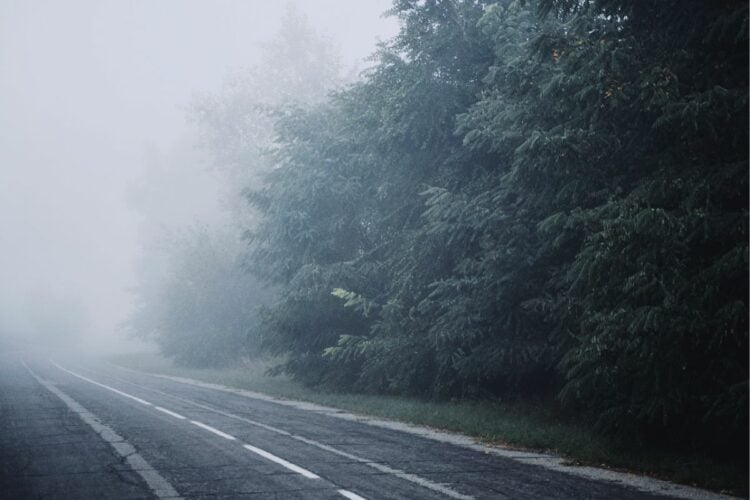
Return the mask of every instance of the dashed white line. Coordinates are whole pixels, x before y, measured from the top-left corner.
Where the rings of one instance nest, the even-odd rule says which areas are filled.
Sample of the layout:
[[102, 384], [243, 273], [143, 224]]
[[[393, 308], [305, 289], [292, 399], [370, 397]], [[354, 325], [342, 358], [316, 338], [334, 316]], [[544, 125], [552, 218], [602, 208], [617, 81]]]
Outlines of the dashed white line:
[[187, 418], [186, 417], [177, 413], [162, 407], [154, 405], [155, 409], [169, 415], [178, 419], [184, 420]]
[[444, 485], [405, 471], [388, 466], [370, 459], [355, 455], [308, 438], [294, 434], [279, 428], [253, 420], [181, 397], [125, 380], [120, 381], [133, 386], [166, 396], [221, 415], [253, 425], [307, 444], [360, 463], [386, 474], [391, 475], [457, 500], [474, 500], [473, 496], [464, 494]]
[[[147, 401], [91, 379], [67, 369], [50, 360], [51, 363], [58, 368], [76, 377], [93, 384], [109, 390], [123, 396], [155, 408], [160, 411], [179, 419], [186, 419], [186, 417], [165, 408], [153, 404]], [[320, 479], [320, 477], [310, 471], [285, 460], [264, 450], [248, 444], [243, 443], [243, 447], [248, 450], [307, 478], [312, 479]], [[190, 423], [221, 437], [233, 441], [238, 440], [233, 436], [211, 426], [195, 420], [189, 420]]]
[[180, 495], [168, 481], [162, 476], [138, 453], [134, 447], [112, 429], [100, 421], [97, 417], [55, 386], [38, 376], [22, 361], [23, 365], [30, 374], [39, 383], [65, 403], [68, 408], [74, 412], [104, 440], [110, 444], [117, 454], [123, 458], [133, 470], [143, 479], [154, 494], [159, 498], [181, 499]]
[[[444, 485], [424, 478], [386, 465], [369, 459], [358, 456], [305, 437], [297, 435], [275, 427], [205, 405], [183, 398], [163, 393], [168, 396], [207, 410], [253, 425], [307, 444], [373, 468], [380, 472], [400, 478], [457, 500], [473, 500], [473, 496], [463, 494]], [[163, 391], [148, 389], [162, 394]]]
[[358, 462], [368, 466], [386, 474], [389, 474], [442, 494], [448, 497], [460, 500], [474, 500], [473, 496], [463, 494], [448, 487], [442, 484], [434, 482], [414, 474], [390, 467], [384, 464], [369, 460], [340, 450], [319, 442], [292, 434], [292, 438], [306, 443], [316, 447]]
[[190, 424], [191, 423], [206, 430], [226, 439], [234, 441], [236, 438], [229, 434], [223, 432], [213, 427], [194, 420], [190, 420]]
[[109, 390], [127, 398], [131, 399], [147, 406], [153, 406], [152, 403], [137, 397], [118, 390], [112, 387], [100, 383], [81, 375], [71, 371], [59, 365], [53, 361], [50, 361], [53, 365], [62, 370], [78, 378], [93, 384]]
[[347, 490], [341, 489], [339, 489], [338, 492], [341, 495], [350, 500], [366, 500], [365, 498]]
[[292, 471], [310, 479], [320, 479], [319, 476], [303, 468], [289, 462], [266, 451], [248, 444], [244, 444], [243, 447], [269, 460], [277, 463]]

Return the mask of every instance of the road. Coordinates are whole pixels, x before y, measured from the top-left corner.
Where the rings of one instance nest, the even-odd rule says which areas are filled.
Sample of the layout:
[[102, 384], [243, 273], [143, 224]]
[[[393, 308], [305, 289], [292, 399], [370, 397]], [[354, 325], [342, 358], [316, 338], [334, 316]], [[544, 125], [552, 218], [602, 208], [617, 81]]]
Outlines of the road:
[[[476, 499], [590, 498], [613, 499], [668, 498], [653, 491], [665, 487], [658, 484], [651, 492], [609, 479], [596, 480], [534, 464], [534, 456], [518, 453], [525, 461], [514, 458], [513, 452], [497, 453], [435, 437], [380, 425], [347, 414], [303, 404], [282, 404], [265, 399], [126, 370], [101, 361], [6, 354], [0, 356], [0, 498], [16, 499], [35, 498], [108, 499], [134, 498], [383, 499]], [[674, 487], [666, 492], [688, 498], [711, 498], [710, 494]]]

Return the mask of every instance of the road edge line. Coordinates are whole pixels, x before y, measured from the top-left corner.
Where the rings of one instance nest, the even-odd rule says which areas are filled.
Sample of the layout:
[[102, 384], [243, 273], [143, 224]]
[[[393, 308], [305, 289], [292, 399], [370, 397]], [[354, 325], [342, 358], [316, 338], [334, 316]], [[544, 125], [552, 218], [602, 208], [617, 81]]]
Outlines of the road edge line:
[[86, 424], [93, 429], [96, 434], [113, 448], [117, 454], [125, 460], [134, 472], [138, 474], [146, 483], [150, 490], [159, 498], [181, 500], [182, 498], [172, 485], [136, 451], [135, 447], [129, 443], [111, 428], [100, 421], [95, 415], [48, 381], [38, 376], [25, 362], [21, 361], [22, 365], [37, 382], [57, 397]]
[[252, 399], [256, 399], [352, 421], [356, 421], [368, 425], [407, 433], [428, 439], [506, 458], [528, 465], [533, 465], [594, 481], [622, 485], [644, 493], [690, 500], [715, 500], [739, 498], [702, 489], [634, 473], [618, 471], [590, 466], [568, 466], [564, 458], [556, 455], [483, 445], [473, 437], [455, 432], [438, 430], [422, 426], [360, 414], [355, 414], [348, 411], [315, 403], [280, 398], [253, 391], [225, 386], [220, 384], [199, 381], [192, 378], [161, 374], [132, 369], [110, 362], [106, 363], [119, 369], [204, 388], [231, 393]]

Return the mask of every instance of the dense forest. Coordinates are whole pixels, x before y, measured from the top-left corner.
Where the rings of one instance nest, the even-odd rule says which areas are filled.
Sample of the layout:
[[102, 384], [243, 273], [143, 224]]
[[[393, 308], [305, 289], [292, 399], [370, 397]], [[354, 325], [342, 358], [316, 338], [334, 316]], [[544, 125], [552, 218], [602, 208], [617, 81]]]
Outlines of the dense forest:
[[[268, 50], [268, 58], [225, 94], [196, 102], [192, 114], [226, 184], [227, 204], [234, 207], [233, 238], [202, 231], [175, 243], [180, 258], [158, 283], [143, 286], [133, 328], [156, 339], [164, 353], [185, 364], [205, 366], [263, 352], [282, 360], [276, 369], [308, 384], [330, 389], [424, 397], [539, 400], [558, 405], [563, 413], [591, 421], [601, 432], [708, 450], [732, 451], [746, 459], [748, 420], [748, 4], [741, 0], [668, 0], [657, 2], [625, 0], [395, 0], [390, 14], [401, 21], [398, 36], [381, 44], [362, 76], [348, 79], [326, 41], [293, 16]], [[270, 71], [280, 50], [291, 66]]]

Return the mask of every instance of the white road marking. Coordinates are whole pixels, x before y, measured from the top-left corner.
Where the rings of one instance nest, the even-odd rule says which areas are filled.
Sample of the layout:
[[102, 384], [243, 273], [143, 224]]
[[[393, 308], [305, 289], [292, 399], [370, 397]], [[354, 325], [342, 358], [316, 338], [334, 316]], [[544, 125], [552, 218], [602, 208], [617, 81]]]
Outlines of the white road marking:
[[461, 500], [474, 500], [473, 496], [463, 494], [439, 483], [434, 482], [411, 473], [390, 467], [386, 465], [363, 458], [357, 456], [315, 441], [299, 436], [292, 436], [293, 438], [319, 448], [361, 463], [377, 470], [381, 472], [395, 476], [413, 483], [425, 488], [432, 490], [454, 499]]
[[138, 453], [134, 447], [112, 429], [103, 423], [93, 414], [49, 382], [39, 377], [22, 361], [21, 363], [36, 381], [63, 401], [69, 409], [73, 411], [105, 441], [109, 443], [118, 455], [122, 457], [139, 476], [141, 476], [153, 493], [159, 498], [181, 499], [182, 498], [170, 483], [162, 476]]
[[311, 439], [296, 435], [284, 430], [209, 406], [155, 389], [122, 379], [111, 377], [139, 388], [163, 395], [221, 415], [253, 425], [307, 444], [373, 468], [380, 472], [392, 475], [452, 498], [459, 500], [473, 500], [473, 496], [463, 494], [442, 484], [434, 482], [414, 474], [390, 467], [381, 463], [346, 452]]
[[341, 495], [350, 500], [366, 500], [365, 498], [347, 490], [340, 489], [338, 492]]
[[109, 390], [127, 398], [129, 398], [142, 404], [149, 406], [153, 406], [152, 403], [137, 397], [118, 390], [112, 387], [100, 383], [81, 375], [71, 371], [65, 368], [50, 360], [51, 363], [58, 368], [76, 377], [93, 384]]
[[157, 410], [167, 414], [178, 419], [184, 420], [186, 417], [177, 413], [162, 407], [154, 405], [154, 408]]
[[269, 460], [277, 463], [292, 471], [310, 479], [320, 479], [320, 477], [313, 473], [303, 468], [289, 462], [266, 451], [248, 444], [244, 444], [243, 447]]
[[315, 447], [360, 463], [375, 469], [383, 473], [389, 474], [458, 500], [472, 500], [474, 497], [466, 495], [440, 484], [410, 473], [349, 453], [305, 437], [293, 434], [284, 430], [208, 406], [175, 396], [170, 396], [175, 398], [204, 409], [268, 430], [275, 433], [280, 434]]
[[[310, 471], [285, 460], [266, 451], [248, 444], [243, 444], [243, 447], [269, 460], [279, 464], [309, 479], [320, 479], [320, 477]], [[51, 363], [60, 369], [68, 373], [88, 382], [107, 389], [128, 398], [135, 400], [153, 407], [158, 410], [164, 412], [181, 419], [186, 419], [184, 416], [148, 402], [142, 399], [93, 380], [65, 368], [50, 360]], [[188, 420], [193, 424], [228, 440], [236, 441], [235, 437], [211, 426], [195, 420]], [[139, 386], [136, 383], [131, 385]]]
[[194, 420], [190, 420], [190, 424], [191, 423], [206, 430], [226, 439], [233, 441], [237, 439], [233, 436], [223, 432], [213, 427]]
[[241, 396], [250, 399], [259, 400], [331, 417], [356, 422], [362, 424], [415, 435], [427, 439], [513, 460], [520, 463], [541, 467], [546, 469], [603, 483], [611, 483], [627, 486], [644, 493], [693, 500], [724, 500], [731, 497], [705, 490], [637, 474], [617, 471], [589, 466], [568, 466], [566, 458], [547, 453], [521, 451], [511, 448], [484, 445], [478, 442], [476, 438], [455, 432], [442, 431], [418, 425], [351, 413], [340, 409], [324, 405], [280, 398], [261, 393], [183, 377], [140, 371], [109, 363], [113, 367], [121, 371], [134, 373]]
[[[603, 483], [610, 483], [630, 487], [638, 491], [655, 495], [692, 500], [725, 500], [732, 497], [702, 489], [636, 474], [588, 466], [569, 466], [564, 457], [546, 453], [521, 451], [511, 448], [484, 445], [478, 442], [476, 438], [455, 432], [442, 431], [427, 427], [353, 413], [329, 406], [276, 397], [257, 392], [225, 386], [220, 384], [204, 382], [189, 378], [148, 372], [127, 368], [108, 361], [110, 366], [120, 371], [133, 373], [226, 393], [310, 412], [322, 415], [418, 436], [422, 438], [471, 450], [484, 454], [489, 454], [509, 459], [523, 464], [535, 466], [561, 473]], [[121, 379], [125, 383], [170, 396], [166, 393]], [[254, 425], [264, 426], [273, 431], [272, 427], [235, 416], [229, 418], [238, 418]], [[275, 432], [298, 439], [289, 433], [277, 428]], [[221, 411], [208, 407], [204, 408], [221, 413]], [[183, 401], [200, 406], [192, 401]], [[175, 395], [170, 397], [181, 399]]]

